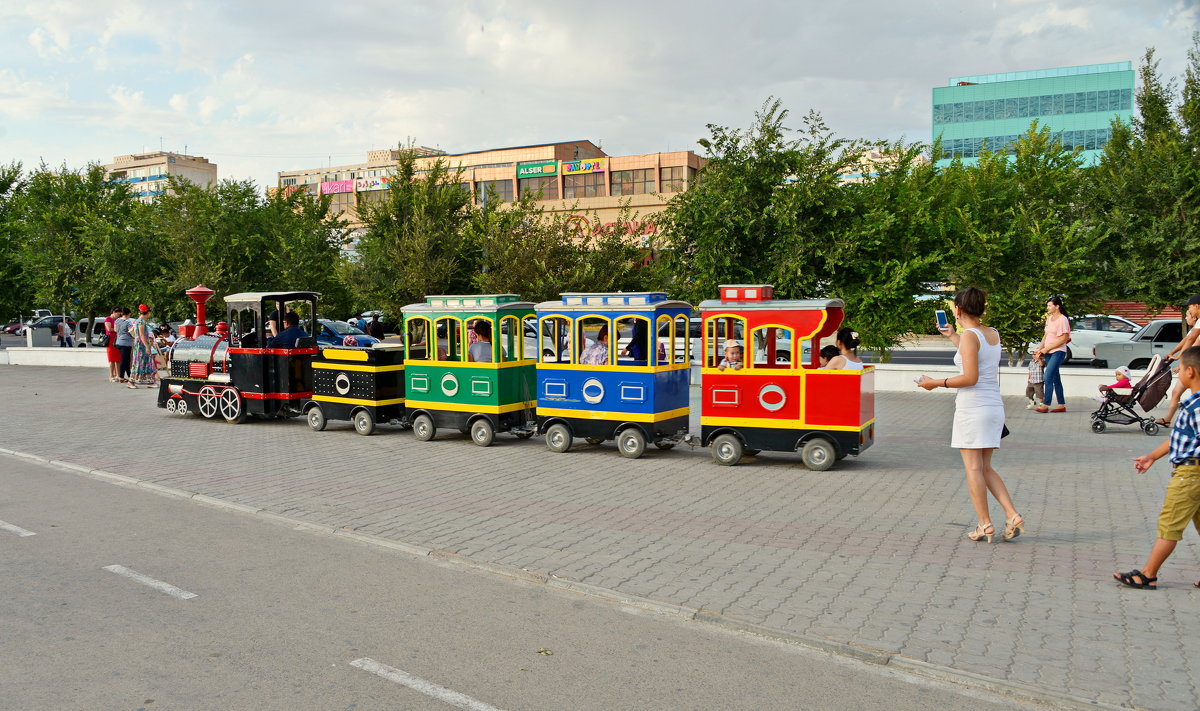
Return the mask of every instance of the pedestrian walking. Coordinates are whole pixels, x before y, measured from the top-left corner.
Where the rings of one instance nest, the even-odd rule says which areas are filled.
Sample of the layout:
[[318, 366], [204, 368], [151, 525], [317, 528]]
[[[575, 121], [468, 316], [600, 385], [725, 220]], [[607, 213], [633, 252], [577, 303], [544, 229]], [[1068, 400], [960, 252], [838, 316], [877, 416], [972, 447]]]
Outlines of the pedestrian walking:
[[1030, 401], [1025, 409], [1034, 409], [1044, 401], [1044, 369], [1042, 359], [1037, 357], [1031, 357], [1028, 365], [1027, 382], [1025, 397]]
[[[1055, 412], [1066, 412], [1065, 401], [1060, 369], [1068, 354], [1067, 344], [1070, 340], [1070, 323], [1064, 311], [1063, 300], [1058, 296], [1053, 296], [1047, 302], [1043, 340], [1032, 356], [1045, 358], [1044, 373], [1044, 400], [1035, 410], [1040, 413]], [[1059, 404], [1052, 407], [1055, 396], [1057, 396]]]
[[143, 304], [138, 306], [139, 316], [131, 325], [133, 340], [130, 381], [128, 387], [135, 390], [138, 385], [153, 387], [157, 384], [157, 368], [154, 357], [157, 352], [157, 348], [154, 343], [149, 323], [150, 308]]
[[71, 329], [64, 316], [63, 320], [58, 322], [56, 326], [57, 339], [60, 347], [70, 348], [74, 347], [74, 341]]
[[1006, 520], [1003, 539], [1007, 541], [1018, 537], [1024, 529], [1025, 521], [1015, 508], [1005, 484], [992, 465], [992, 459], [1006, 428], [1003, 402], [999, 390], [999, 366], [1002, 353], [999, 334], [995, 329], [982, 326], [981, 319], [986, 307], [986, 292], [972, 286], [956, 294], [953, 304], [954, 317], [963, 330], [959, 335], [948, 324], [938, 330], [958, 348], [953, 361], [960, 369], [960, 375], [935, 380], [923, 374], [917, 384], [928, 391], [940, 387], [957, 389], [951, 441], [951, 446], [959, 449], [964, 465], [969, 494], [979, 523], [966, 535], [970, 540], [991, 542], [996, 530], [990, 519], [988, 496], [989, 491], [1004, 509]]
[[384, 325], [380, 322], [378, 313], [373, 313], [370, 322], [366, 324], [365, 330], [367, 334], [381, 341], [384, 339], [385, 333]]
[[104, 328], [105, 332], [104, 341], [110, 376], [109, 381], [114, 384], [120, 380], [120, 372], [121, 354], [116, 345], [116, 321], [122, 316], [121, 307], [114, 307], [109, 316], [104, 319]]
[[120, 383], [129, 383], [131, 363], [132, 363], [133, 337], [131, 330], [133, 322], [130, 318], [131, 312], [127, 307], [121, 307], [121, 315], [114, 323], [116, 334], [115, 345], [120, 355], [120, 362], [118, 372], [118, 378]]
[[[1187, 332], [1178, 344], [1164, 356], [1166, 360], [1177, 360], [1182, 352], [1196, 344], [1200, 333], [1200, 293], [1189, 298], [1184, 306], [1184, 319], [1188, 327]], [[1186, 386], [1179, 379], [1171, 392], [1168, 411], [1165, 417], [1159, 418], [1155, 421], [1161, 426], [1169, 427], [1178, 408]]]
[[1173, 469], [1157, 524], [1157, 536], [1147, 560], [1142, 568], [1123, 573], [1113, 573], [1114, 579], [1126, 586], [1142, 589], [1157, 589], [1157, 574], [1161, 566], [1173, 552], [1190, 522], [1200, 533], [1200, 391], [1200, 347], [1191, 347], [1182, 353], [1178, 377], [1192, 393], [1182, 401], [1170, 438], [1162, 443], [1150, 453], [1133, 459], [1136, 471], [1144, 474], [1160, 457], [1169, 456]]

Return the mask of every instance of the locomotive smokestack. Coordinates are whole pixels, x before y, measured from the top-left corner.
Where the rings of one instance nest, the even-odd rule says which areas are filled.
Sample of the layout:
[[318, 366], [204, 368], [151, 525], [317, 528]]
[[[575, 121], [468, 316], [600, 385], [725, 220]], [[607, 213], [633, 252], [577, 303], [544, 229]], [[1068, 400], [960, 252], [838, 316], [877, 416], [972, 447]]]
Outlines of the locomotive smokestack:
[[186, 295], [196, 303], [196, 324], [191, 336], [192, 339], [207, 333], [206, 310], [205, 304], [216, 292], [206, 287], [201, 284], [186, 291]]

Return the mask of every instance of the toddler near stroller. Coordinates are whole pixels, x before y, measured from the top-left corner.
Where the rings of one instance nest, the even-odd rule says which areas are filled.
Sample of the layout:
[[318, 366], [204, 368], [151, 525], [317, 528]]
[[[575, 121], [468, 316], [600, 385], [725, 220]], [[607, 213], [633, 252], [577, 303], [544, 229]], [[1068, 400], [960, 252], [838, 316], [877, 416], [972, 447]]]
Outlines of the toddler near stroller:
[[[1136, 410], [1137, 406], [1148, 413], [1161, 402], [1169, 390], [1171, 381], [1171, 365], [1156, 355], [1152, 360], [1146, 372], [1127, 394], [1119, 393], [1110, 386], [1102, 386], [1103, 399], [1098, 407], [1091, 415], [1091, 428], [1094, 433], [1103, 433], [1109, 424], [1131, 425], [1136, 424], [1149, 436], [1157, 435], [1161, 426], [1151, 417], [1141, 417]], [[1128, 383], [1128, 369], [1124, 369], [1124, 381]], [[1114, 385], [1122, 385], [1120, 381]]]

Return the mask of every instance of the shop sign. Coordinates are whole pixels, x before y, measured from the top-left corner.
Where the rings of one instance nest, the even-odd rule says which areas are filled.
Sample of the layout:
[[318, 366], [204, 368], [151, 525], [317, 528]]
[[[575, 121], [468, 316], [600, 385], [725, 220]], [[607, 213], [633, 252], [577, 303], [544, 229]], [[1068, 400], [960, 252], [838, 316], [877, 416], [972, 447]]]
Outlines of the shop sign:
[[321, 194], [350, 193], [354, 192], [355, 188], [355, 180], [343, 180], [337, 181], [324, 182], [320, 184], [320, 190]]
[[549, 176], [557, 175], [557, 161], [549, 161], [547, 162], [529, 163], [519, 164], [517, 167], [517, 178], [527, 178]]
[[584, 160], [562, 163], [562, 174], [567, 175], [585, 173], [605, 172], [605, 159], [600, 159]]
[[355, 189], [360, 192], [365, 191], [381, 190], [390, 188], [391, 176], [380, 176], [357, 179], [355, 182]]

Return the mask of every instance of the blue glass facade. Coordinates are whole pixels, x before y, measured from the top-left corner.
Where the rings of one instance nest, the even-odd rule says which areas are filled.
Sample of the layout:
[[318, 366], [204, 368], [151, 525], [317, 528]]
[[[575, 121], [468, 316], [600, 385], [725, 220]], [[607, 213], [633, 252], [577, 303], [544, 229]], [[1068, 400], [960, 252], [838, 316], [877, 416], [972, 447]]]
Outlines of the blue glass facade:
[[1003, 151], [1037, 119], [1040, 125], [1047, 126], [1068, 147], [1082, 147], [1086, 165], [1096, 161], [1109, 137], [1112, 118], [1131, 121], [1134, 95], [1134, 73], [1130, 61], [1094, 65], [952, 78], [949, 86], [933, 88], [932, 137], [936, 140], [940, 137], [948, 154], [972, 163], [985, 144], [993, 151]]

